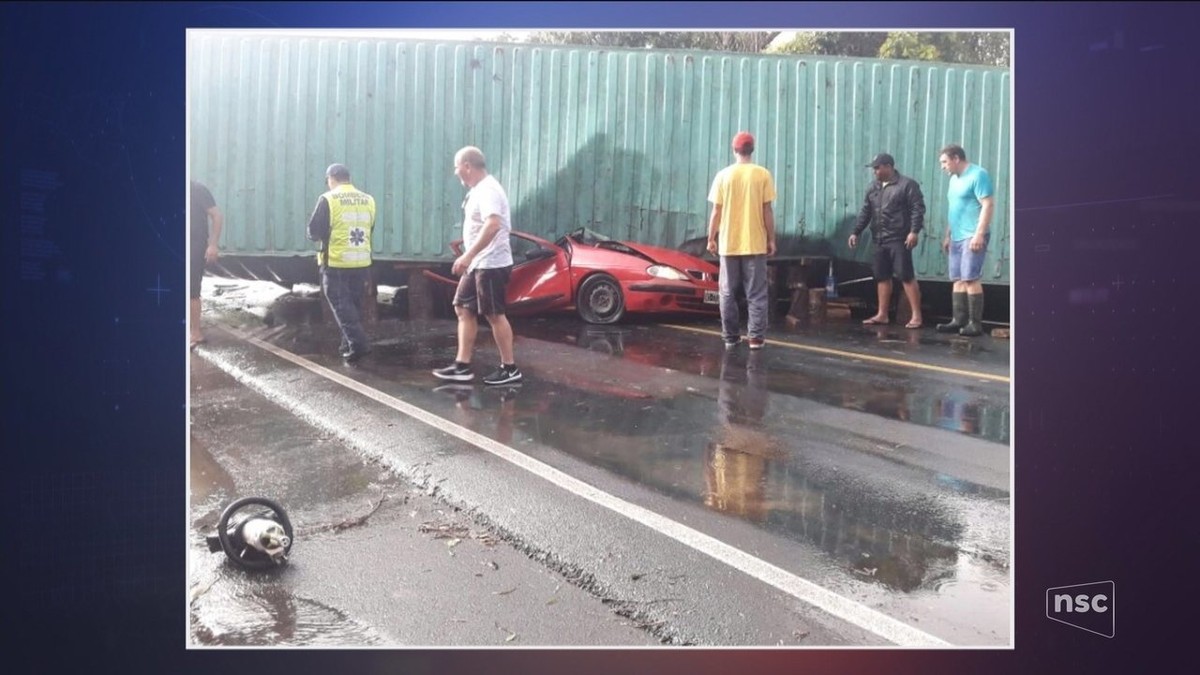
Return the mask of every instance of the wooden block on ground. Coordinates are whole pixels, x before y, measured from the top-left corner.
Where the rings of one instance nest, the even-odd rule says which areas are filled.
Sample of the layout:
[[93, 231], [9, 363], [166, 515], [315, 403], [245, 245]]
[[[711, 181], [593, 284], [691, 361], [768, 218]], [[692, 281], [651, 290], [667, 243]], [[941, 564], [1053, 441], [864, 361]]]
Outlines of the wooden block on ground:
[[826, 317], [827, 309], [827, 291], [823, 288], [808, 289], [808, 300], [809, 313], [816, 319], [821, 320]]
[[803, 321], [808, 319], [810, 314], [810, 302], [806, 288], [801, 287], [793, 290], [791, 298], [791, 304], [787, 316], [798, 321]]

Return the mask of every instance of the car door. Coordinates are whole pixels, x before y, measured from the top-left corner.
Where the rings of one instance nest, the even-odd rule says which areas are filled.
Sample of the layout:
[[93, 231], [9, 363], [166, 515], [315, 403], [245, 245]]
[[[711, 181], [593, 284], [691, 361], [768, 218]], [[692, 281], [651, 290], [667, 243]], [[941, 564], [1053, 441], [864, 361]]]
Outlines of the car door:
[[532, 236], [513, 232], [509, 238], [514, 264], [507, 295], [508, 309], [513, 313], [525, 314], [567, 307], [573, 303], [568, 257], [563, 249], [550, 242]]

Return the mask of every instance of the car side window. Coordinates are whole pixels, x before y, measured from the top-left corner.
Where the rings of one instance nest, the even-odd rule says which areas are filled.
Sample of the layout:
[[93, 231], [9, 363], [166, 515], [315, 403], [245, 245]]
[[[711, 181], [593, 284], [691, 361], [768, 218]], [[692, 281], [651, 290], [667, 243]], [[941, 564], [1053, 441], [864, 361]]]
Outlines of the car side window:
[[518, 265], [529, 262], [539, 257], [537, 252], [541, 247], [526, 238], [519, 237], [515, 234], [511, 234], [509, 241], [512, 252], [512, 264]]
[[528, 262], [546, 257], [554, 254], [551, 250], [543, 247], [533, 241], [515, 235], [510, 235], [510, 245], [515, 267]]

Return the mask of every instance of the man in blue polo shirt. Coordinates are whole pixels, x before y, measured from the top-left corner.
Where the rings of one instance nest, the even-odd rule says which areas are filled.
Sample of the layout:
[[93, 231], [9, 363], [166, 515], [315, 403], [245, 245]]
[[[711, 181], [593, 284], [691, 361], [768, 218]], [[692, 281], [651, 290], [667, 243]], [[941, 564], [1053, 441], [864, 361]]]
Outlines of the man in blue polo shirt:
[[950, 177], [948, 192], [948, 227], [942, 243], [943, 250], [949, 253], [948, 277], [953, 282], [952, 303], [953, 318], [950, 322], [936, 325], [936, 331], [972, 337], [982, 335], [983, 298], [982, 271], [990, 235], [990, 224], [994, 210], [993, 185], [989, 173], [981, 167], [968, 162], [963, 147], [951, 143], [940, 151], [939, 160], [941, 167]]

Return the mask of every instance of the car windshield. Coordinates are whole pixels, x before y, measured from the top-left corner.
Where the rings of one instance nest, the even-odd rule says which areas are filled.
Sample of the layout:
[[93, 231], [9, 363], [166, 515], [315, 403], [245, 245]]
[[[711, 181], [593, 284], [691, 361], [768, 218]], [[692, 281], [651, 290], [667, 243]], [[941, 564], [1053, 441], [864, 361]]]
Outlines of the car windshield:
[[559, 245], [563, 247], [563, 242], [572, 242], [585, 246], [600, 248], [637, 256], [642, 255], [624, 243], [586, 228], [579, 228], [559, 240]]
[[587, 228], [578, 228], [561, 238], [558, 243], [561, 245], [565, 240], [570, 240], [581, 245], [592, 246], [598, 246], [604, 243], [615, 241], [611, 238], [594, 231]]

